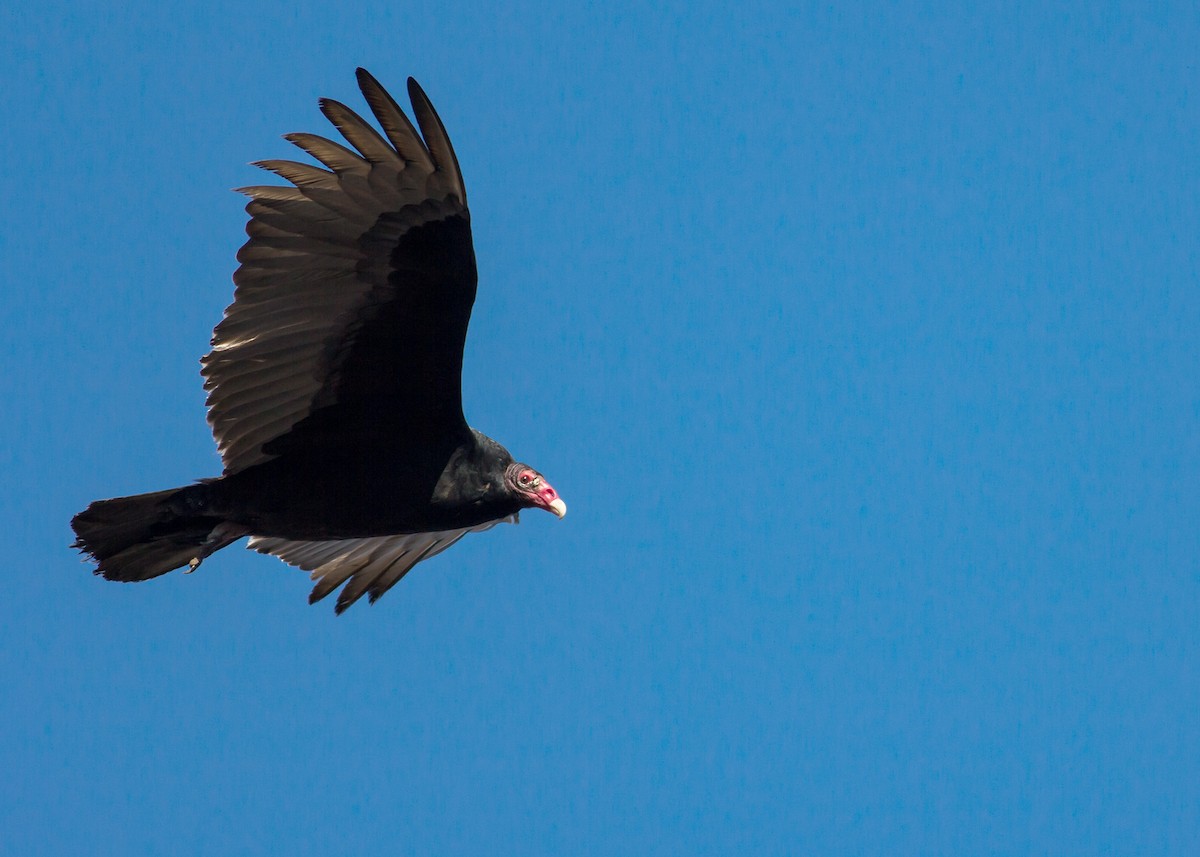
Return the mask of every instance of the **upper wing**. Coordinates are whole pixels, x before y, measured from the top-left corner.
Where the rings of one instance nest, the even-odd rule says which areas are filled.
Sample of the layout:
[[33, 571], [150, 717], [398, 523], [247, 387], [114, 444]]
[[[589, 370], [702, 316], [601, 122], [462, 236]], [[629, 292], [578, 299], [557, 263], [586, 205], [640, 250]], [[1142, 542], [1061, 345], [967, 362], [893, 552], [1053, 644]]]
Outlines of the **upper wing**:
[[411, 440], [466, 431], [461, 408], [461, 354], [477, 283], [463, 180], [446, 132], [423, 91], [411, 77], [407, 84], [420, 135], [388, 93], [362, 68], [357, 81], [385, 135], [340, 103], [322, 99], [319, 107], [356, 151], [312, 134], [290, 134], [285, 137], [329, 169], [278, 159], [256, 164], [290, 181], [295, 187], [248, 186], [249, 239], [238, 254], [235, 297], [214, 333], [211, 352], [202, 360], [209, 420], [228, 475], [268, 459], [285, 445], [292, 430], [351, 433], [400, 423]]
[[400, 580], [414, 565], [447, 549], [471, 532], [482, 532], [502, 522], [517, 522], [517, 515], [469, 528], [446, 531], [370, 538], [321, 541], [298, 541], [266, 537], [251, 537], [247, 547], [260, 552], [277, 556], [286, 562], [311, 572], [311, 578], [317, 582], [308, 601], [312, 604], [325, 597], [344, 583], [350, 581], [339, 595], [335, 610], [340, 614], [366, 593], [373, 603]]

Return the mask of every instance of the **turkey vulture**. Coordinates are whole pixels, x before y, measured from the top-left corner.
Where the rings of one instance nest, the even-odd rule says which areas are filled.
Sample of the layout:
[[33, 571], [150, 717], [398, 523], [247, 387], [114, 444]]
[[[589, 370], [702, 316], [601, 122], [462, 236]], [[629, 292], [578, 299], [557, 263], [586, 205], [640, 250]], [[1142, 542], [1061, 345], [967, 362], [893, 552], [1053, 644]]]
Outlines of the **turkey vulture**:
[[212, 335], [212, 351], [202, 360], [208, 417], [223, 463], [223, 475], [186, 487], [94, 502], [72, 520], [77, 547], [97, 563], [96, 573], [114, 581], [145, 581], [186, 565], [194, 570], [208, 555], [248, 535], [249, 547], [311, 572], [313, 604], [344, 584], [335, 607], [339, 614], [365, 594], [374, 603], [417, 563], [450, 547], [467, 534], [516, 520], [521, 509], [539, 507], [563, 518], [567, 506], [538, 471], [514, 460], [504, 447], [469, 426], [463, 415], [460, 383], [465, 336], [476, 292], [477, 274], [463, 177], [444, 127], [422, 88], [409, 77], [408, 92], [419, 133], [387, 91], [365, 70], [357, 69], [358, 85], [384, 134], [340, 102], [321, 99], [319, 108], [354, 149], [310, 133], [285, 136], [326, 168], [281, 159], [255, 163], [295, 186], [246, 186], [249, 238], [238, 254], [235, 297]]

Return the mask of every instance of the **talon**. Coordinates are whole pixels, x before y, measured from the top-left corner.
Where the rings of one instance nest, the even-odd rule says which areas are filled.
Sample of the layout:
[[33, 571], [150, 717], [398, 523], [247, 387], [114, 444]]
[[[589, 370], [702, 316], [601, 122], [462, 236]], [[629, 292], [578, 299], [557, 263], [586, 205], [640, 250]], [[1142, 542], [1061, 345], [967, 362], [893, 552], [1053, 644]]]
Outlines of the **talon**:
[[226, 522], [221, 522], [214, 527], [199, 548], [200, 552], [188, 562], [188, 566], [183, 573], [190, 574], [200, 566], [204, 559], [216, 551], [230, 544], [243, 536], [247, 535], [249, 531], [246, 527]]

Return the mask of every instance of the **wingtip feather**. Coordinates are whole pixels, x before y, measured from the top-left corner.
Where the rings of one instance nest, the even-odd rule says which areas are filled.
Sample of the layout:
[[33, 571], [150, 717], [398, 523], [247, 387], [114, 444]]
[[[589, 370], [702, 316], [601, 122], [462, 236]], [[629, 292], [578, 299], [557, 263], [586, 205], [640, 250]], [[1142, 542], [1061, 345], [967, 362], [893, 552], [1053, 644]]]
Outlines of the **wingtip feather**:
[[460, 166], [446, 130], [430, 99], [415, 78], [409, 77], [407, 81], [407, 89], [416, 119], [426, 146], [435, 165], [447, 178], [463, 206], [467, 205], [465, 187]]

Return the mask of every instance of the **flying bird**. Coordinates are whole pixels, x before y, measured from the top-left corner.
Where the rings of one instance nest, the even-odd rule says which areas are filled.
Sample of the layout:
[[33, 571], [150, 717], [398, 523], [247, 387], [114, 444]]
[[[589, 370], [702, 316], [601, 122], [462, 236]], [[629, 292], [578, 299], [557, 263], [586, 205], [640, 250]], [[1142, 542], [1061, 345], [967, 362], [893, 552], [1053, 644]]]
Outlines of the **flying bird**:
[[417, 128], [377, 80], [360, 67], [357, 82], [383, 133], [338, 101], [322, 99], [319, 108], [352, 147], [309, 133], [284, 136], [323, 166], [284, 160], [256, 162], [293, 186], [246, 186], [249, 238], [239, 252], [233, 301], [214, 331], [211, 352], [201, 360], [209, 420], [223, 464], [223, 474], [185, 487], [94, 502], [71, 520], [77, 547], [97, 563], [96, 573], [112, 581], [145, 581], [186, 565], [192, 571], [210, 554], [248, 535], [248, 547], [312, 572], [311, 604], [341, 587], [335, 610], [339, 614], [365, 594], [374, 603], [417, 563], [449, 548], [469, 533], [516, 521], [521, 509], [538, 507], [563, 518], [567, 506], [543, 476], [466, 422], [461, 401], [462, 353], [478, 281], [464, 181], [447, 133], [423, 89], [409, 77], [408, 92]]

